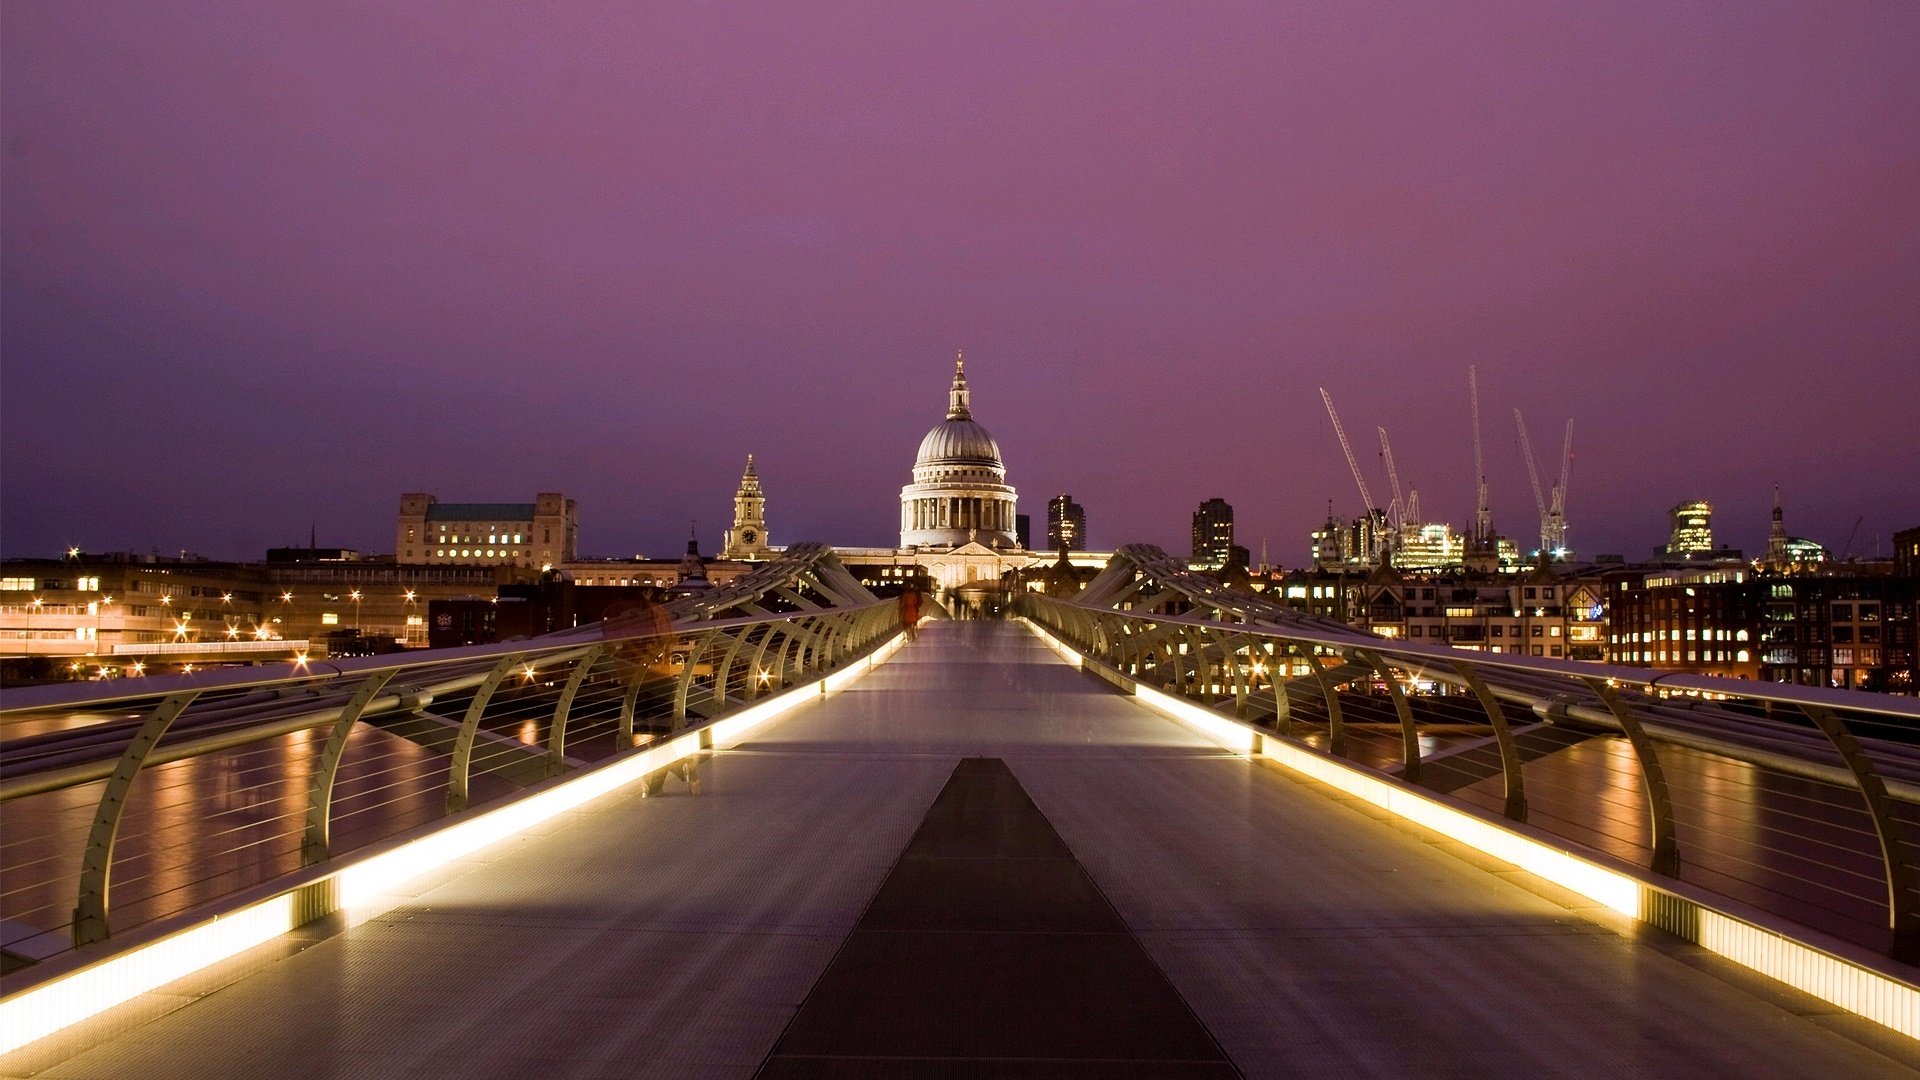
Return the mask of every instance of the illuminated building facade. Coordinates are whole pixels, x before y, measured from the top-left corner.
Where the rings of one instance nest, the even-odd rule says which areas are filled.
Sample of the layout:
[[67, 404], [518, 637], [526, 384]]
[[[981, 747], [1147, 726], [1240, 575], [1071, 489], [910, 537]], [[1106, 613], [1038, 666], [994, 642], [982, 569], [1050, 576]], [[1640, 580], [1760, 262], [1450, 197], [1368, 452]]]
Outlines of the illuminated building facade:
[[1684, 559], [1711, 556], [1713, 552], [1713, 540], [1711, 522], [1711, 504], [1705, 500], [1695, 500], [1677, 504], [1670, 511], [1670, 538], [1664, 550], [1666, 556]]
[[1453, 574], [1408, 576], [1383, 567], [1349, 587], [1345, 619], [1351, 625], [1388, 636], [1430, 644], [1550, 659], [1603, 660], [1607, 611], [1603, 585], [1597, 578], [1564, 577], [1538, 564], [1525, 574], [1492, 580], [1480, 575]]
[[1755, 574], [1745, 570], [1715, 568], [1625, 575], [1608, 587], [1610, 661], [1617, 663], [1769, 681], [1912, 694], [1916, 685], [1915, 602], [1920, 580], [1893, 573], [1833, 573]]
[[1458, 568], [1463, 564], [1465, 555], [1465, 538], [1456, 533], [1444, 522], [1403, 526], [1392, 553], [1393, 564], [1397, 569], [1413, 571], [1441, 571]]
[[1087, 549], [1085, 509], [1068, 495], [1063, 493], [1048, 502], [1047, 548], [1052, 551], [1058, 551], [1063, 548], [1070, 551]]
[[1192, 516], [1191, 528], [1192, 548], [1189, 567], [1196, 570], [1220, 570], [1228, 565], [1234, 545], [1234, 518], [1232, 506], [1220, 498], [1211, 498], [1200, 504]]
[[441, 503], [430, 493], [403, 494], [396, 530], [395, 561], [409, 565], [507, 566], [538, 569], [569, 562], [577, 558], [577, 503], [559, 493], [540, 493], [533, 503]]

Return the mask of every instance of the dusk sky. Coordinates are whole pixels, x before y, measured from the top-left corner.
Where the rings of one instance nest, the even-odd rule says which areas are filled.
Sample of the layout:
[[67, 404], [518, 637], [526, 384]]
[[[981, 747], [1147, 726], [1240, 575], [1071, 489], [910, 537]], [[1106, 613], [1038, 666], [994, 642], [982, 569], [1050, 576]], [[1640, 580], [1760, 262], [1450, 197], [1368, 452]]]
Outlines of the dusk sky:
[[1891, 2], [1032, 4], [9, 3], [0, 9], [0, 452], [0, 547], [10, 556], [131, 549], [249, 559], [288, 542], [390, 550], [399, 493], [430, 490], [444, 501], [525, 501], [546, 490], [577, 498], [585, 555], [675, 554], [693, 517], [714, 551], [746, 453], [760, 462], [774, 542], [892, 543], [917, 441], [943, 414], [954, 349], [966, 349], [976, 417], [994, 433], [1038, 534], [1047, 496], [1067, 490], [1085, 505], [1095, 547], [1147, 540], [1184, 552], [1193, 505], [1219, 495], [1236, 506], [1241, 544], [1299, 566], [1330, 498], [1343, 517], [1362, 508], [1315, 388], [1331, 391], [1378, 497], [1387, 490], [1374, 428], [1384, 424], [1427, 513], [1467, 526], [1474, 502], [1466, 369], [1478, 364], [1496, 526], [1531, 547], [1539, 528], [1511, 417], [1517, 406], [1554, 469], [1565, 419], [1576, 421], [1569, 536], [1576, 552], [1643, 556], [1665, 540], [1665, 509], [1684, 498], [1712, 500], [1718, 540], [1759, 551], [1776, 480], [1793, 534], [1858, 550], [1920, 520], [1920, 3]]

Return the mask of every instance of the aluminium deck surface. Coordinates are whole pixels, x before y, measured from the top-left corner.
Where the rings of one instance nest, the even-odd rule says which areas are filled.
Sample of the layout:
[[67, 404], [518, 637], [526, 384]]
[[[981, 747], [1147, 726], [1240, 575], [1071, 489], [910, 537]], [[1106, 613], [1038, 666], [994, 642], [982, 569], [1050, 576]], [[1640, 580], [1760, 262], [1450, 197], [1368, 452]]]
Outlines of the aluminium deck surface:
[[[616, 794], [437, 877], [391, 913], [269, 962], [238, 982], [207, 975], [148, 998], [141, 1016], [182, 1005], [132, 1027], [109, 1018], [0, 1060], [0, 1075], [65, 1077], [312, 1076], [752, 1076], [841, 951], [962, 758], [999, 757], [1183, 1001], [1245, 1076], [1911, 1076], [1908, 1046], [1816, 1003], [1673, 946], [1626, 937], [1398, 825], [1273, 768], [1235, 758], [1060, 662], [1014, 624], [942, 623], [849, 690], [798, 709], [745, 745], [704, 762], [697, 795], [675, 779], [660, 798]], [[977, 992], [1018, 996], [1023, 972], [1001, 968]], [[1045, 1060], [1005, 1060], [1005, 1075], [1047, 1075]], [[951, 1061], [953, 1075], [992, 1075], [978, 1057]]]

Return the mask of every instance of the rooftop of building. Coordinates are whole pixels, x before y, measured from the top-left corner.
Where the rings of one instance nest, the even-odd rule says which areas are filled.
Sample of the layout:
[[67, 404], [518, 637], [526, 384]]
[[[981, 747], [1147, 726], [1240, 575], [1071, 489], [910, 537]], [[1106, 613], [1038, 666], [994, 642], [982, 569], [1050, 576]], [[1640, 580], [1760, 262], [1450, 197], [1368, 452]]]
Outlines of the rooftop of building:
[[427, 509], [425, 517], [430, 521], [486, 521], [493, 520], [516, 521], [531, 521], [535, 516], [535, 503], [436, 503]]

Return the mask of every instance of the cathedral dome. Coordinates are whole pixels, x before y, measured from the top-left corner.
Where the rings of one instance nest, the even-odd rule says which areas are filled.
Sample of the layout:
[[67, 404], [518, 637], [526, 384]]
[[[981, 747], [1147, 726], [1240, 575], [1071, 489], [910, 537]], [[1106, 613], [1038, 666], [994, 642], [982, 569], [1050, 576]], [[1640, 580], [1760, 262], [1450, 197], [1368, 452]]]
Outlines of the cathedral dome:
[[901, 490], [901, 548], [953, 550], [974, 543], [993, 549], [1019, 549], [1016, 491], [1006, 483], [1000, 448], [987, 430], [973, 419], [963, 358], [957, 357], [946, 417], [926, 434], [919, 447], [913, 471], [913, 482]]
[[970, 393], [964, 372], [964, 360], [957, 360], [954, 380], [949, 397], [949, 408], [945, 420], [930, 430], [921, 443], [915, 463], [916, 472], [931, 466], [967, 466], [990, 469], [998, 473], [1004, 473], [999, 447], [985, 428], [973, 420], [970, 407]]
[[1003, 468], [999, 447], [985, 428], [974, 420], [963, 418], [949, 418], [930, 430], [920, 445], [915, 464], [916, 468], [938, 465], [972, 465], [998, 470]]

